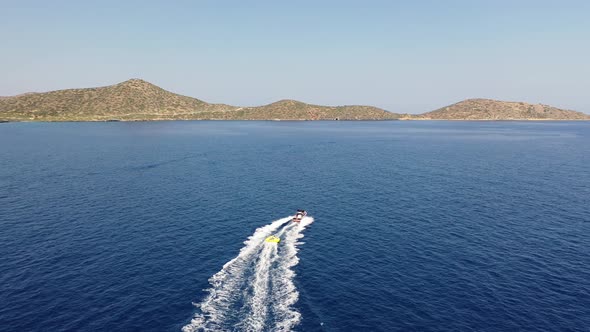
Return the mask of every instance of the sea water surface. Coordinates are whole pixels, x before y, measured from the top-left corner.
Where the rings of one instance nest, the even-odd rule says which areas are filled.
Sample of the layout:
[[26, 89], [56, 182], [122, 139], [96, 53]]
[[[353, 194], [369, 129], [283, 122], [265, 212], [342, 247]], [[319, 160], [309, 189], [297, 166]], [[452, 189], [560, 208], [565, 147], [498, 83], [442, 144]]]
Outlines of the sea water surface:
[[[590, 122], [213, 122], [75, 123], [0, 123], [0, 331], [197, 331], [201, 330], [308, 331], [590, 331]], [[288, 217], [300, 208], [310, 211], [304, 225], [291, 224]], [[282, 240], [277, 246], [262, 241], [268, 234], [278, 234]]]

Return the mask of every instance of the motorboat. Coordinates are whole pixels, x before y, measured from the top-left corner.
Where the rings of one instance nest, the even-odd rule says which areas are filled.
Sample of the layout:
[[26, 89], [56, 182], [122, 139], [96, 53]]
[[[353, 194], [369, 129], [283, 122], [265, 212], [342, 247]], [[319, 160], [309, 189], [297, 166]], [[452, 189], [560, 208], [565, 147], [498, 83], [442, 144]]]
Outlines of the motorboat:
[[296, 214], [295, 215], [292, 220], [294, 222], [300, 222], [307, 214], [308, 213], [304, 210], [297, 210]]

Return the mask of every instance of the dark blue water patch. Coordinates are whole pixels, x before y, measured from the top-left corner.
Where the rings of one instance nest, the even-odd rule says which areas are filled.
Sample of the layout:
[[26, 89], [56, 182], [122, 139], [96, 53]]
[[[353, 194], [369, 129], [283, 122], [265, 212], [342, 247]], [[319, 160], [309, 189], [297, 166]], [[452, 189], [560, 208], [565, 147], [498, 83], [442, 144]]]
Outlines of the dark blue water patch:
[[304, 236], [294, 281], [301, 295], [295, 307], [302, 315], [300, 331], [515, 331], [587, 331], [590, 324], [590, 163], [590, 123], [580, 122], [399, 122], [236, 122], [72, 123], [6, 123], [0, 131], [0, 282], [0, 330], [49, 331], [177, 331], [189, 321], [195, 310], [191, 303], [203, 300], [210, 276], [236, 255], [256, 228], [306, 207], [317, 220]]

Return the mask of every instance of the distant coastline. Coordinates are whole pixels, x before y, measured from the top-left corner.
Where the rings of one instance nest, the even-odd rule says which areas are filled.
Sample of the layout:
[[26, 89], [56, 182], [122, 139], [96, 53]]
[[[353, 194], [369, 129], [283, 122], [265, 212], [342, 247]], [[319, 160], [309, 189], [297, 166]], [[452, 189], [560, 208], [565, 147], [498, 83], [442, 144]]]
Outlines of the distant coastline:
[[26, 93], [10, 97], [0, 97], [0, 122], [102, 122], [135, 121], [196, 120], [255, 120], [278, 121], [357, 121], [380, 120], [421, 120], [490, 121], [555, 121], [590, 120], [590, 115], [570, 110], [560, 109], [549, 105], [502, 101], [487, 99], [468, 99], [433, 111], [415, 115], [390, 112], [377, 107], [360, 105], [330, 106], [315, 105], [293, 100], [281, 100], [267, 105], [252, 107], [241, 107], [223, 104], [212, 104], [195, 98], [179, 95], [165, 90], [141, 79], [132, 79], [121, 83], [103, 87], [60, 90], [41, 93]]

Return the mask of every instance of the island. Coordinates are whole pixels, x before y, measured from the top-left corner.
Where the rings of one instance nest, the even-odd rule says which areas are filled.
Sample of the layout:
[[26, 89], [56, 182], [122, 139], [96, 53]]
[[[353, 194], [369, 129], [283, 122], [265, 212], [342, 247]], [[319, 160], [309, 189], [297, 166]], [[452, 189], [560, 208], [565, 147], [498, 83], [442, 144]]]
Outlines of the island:
[[281, 100], [267, 105], [252, 107], [242, 107], [223, 104], [215, 104], [170, 92], [141, 79], [131, 79], [120, 83], [103, 87], [59, 90], [41, 93], [30, 93], [0, 98], [0, 122], [27, 121], [145, 121], [168, 120], [590, 120], [590, 115], [539, 104], [530, 104], [519, 102], [506, 102], [487, 99], [469, 99], [434, 111], [416, 115], [390, 112], [374, 106], [349, 105], [341, 106], [326, 106], [309, 104], [294, 100]]
[[449, 106], [444, 107], [421, 115], [419, 116], [424, 119], [441, 120], [590, 120], [590, 115], [574, 111], [561, 109], [547, 105], [539, 104], [532, 104], [521, 102], [511, 102], [486, 99], [468, 99]]

